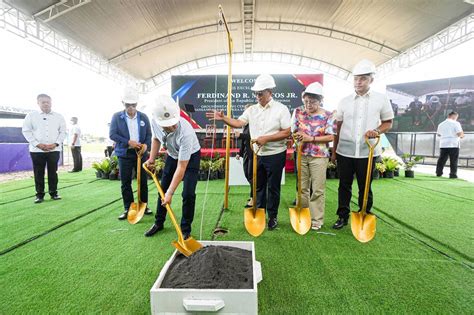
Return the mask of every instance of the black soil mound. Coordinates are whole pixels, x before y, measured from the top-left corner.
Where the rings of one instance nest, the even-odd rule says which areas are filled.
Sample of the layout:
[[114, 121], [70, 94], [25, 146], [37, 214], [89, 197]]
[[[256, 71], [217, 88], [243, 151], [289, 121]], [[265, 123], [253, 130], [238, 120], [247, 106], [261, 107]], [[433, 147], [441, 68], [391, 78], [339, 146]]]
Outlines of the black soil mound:
[[162, 283], [161, 288], [220, 289], [253, 289], [252, 255], [250, 251], [228, 246], [207, 246], [196, 252], [188, 258], [182, 255], [178, 255], [173, 262], [168, 270]]

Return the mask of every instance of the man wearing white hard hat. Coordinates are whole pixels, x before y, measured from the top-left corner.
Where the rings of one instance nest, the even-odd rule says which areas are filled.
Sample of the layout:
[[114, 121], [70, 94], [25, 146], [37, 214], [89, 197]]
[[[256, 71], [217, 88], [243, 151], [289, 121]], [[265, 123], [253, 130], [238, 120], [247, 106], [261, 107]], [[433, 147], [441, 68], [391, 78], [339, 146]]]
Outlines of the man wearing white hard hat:
[[151, 149], [149, 158], [146, 163], [148, 167], [153, 167], [161, 145], [166, 149], [167, 155], [161, 181], [162, 188], [165, 193], [165, 197], [162, 201], [158, 198], [155, 222], [152, 226], [145, 234], [146, 238], [152, 236], [163, 229], [167, 211], [164, 205], [168, 204], [171, 205], [173, 196], [180, 183], [183, 182], [182, 199], [182, 206], [181, 229], [185, 240], [191, 235], [191, 226], [194, 218], [196, 194], [195, 191], [197, 185], [200, 162], [200, 145], [194, 129], [188, 121], [180, 117], [180, 108], [170, 96], [166, 95], [160, 95], [155, 100], [152, 110], [152, 122], [153, 136]]
[[[132, 170], [137, 168], [137, 150], [141, 150], [145, 145], [145, 153], [142, 157], [142, 164], [147, 158], [147, 149], [150, 145], [152, 135], [150, 122], [146, 114], [136, 110], [139, 99], [138, 91], [132, 87], [125, 87], [122, 98], [122, 102], [125, 109], [114, 114], [110, 123], [109, 138], [115, 142], [115, 153], [118, 158], [121, 183], [121, 191], [124, 209], [122, 214], [117, 218], [124, 221], [127, 217], [130, 205], [134, 200], [133, 192], [131, 184], [132, 182]], [[148, 203], [148, 195], [147, 176], [141, 176], [141, 181], [140, 185], [142, 202]], [[152, 214], [149, 208], [146, 208], [145, 214]], [[141, 172], [145, 173], [142, 167]]]
[[[350, 211], [350, 202], [352, 195], [352, 185], [354, 174], [356, 174], [359, 192], [358, 205], [362, 208], [368, 161], [369, 150], [364, 137], [374, 138], [386, 132], [391, 128], [394, 115], [390, 102], [386, 95], [371, 90], [370, 86], [374, 79], [375, 65], [367, 60], [363, 60], [356, 64], [353, 70], [353, 82], [355, 91], [341, 100], [338, 107], [336, 116], [337, 124], [337, 134], [334, 140], [334, 147], [331, 158], [333, 162], [337, 161], [340, 179], [338, 193], [338, 205], [337, 214], [339, 218], [333, 226], [334, 229], [340, 229], [347, 225]], [[369, 192], [366, 212], [370, 212], [373, 201], [372, 192], [369, 183]], [[375, 148], [374, 159], [382, 153], [379, 145]], [[374, 168], [375, 163], [371, 163]]]
[[323, 87], [319, 82], [315, 82], [308, 85], [302, 95], [303, 99], [304, 105], [295, 109], [292, 116], [292, 120], [291, 129], [294, 136], [302, 145], [301, 168], [301, 173], [302, 207], [309, 208], [311, 212], [311, 228], [318, 231], [324, 223], [326, 171], [330, 155], [329, 146], [329, 142], [333, 141], [336, 128], [335, 121], [332, 112], [324, 110], [321, 106], [323, 98]]
[[257, 195], [257, 208], [266, 208], [268, 215], [268, 230], [274, 230], [277, 226], [277, 221], [278, 209], [280, 201], [281, 178], [286, 159], [286, 151], [287, 147], [286, 140], [290, 134], [290, 124], [291, 116], [288, 107], [276, 101], [272, 97], [272, 91], [276, 86], [274, 79], [271, 75], [263, 74], [256, 78], [254, 85], [251, 89], [255, 92], [258, 103], [247, 108], [241, 116], [237, 119], [227, 117], [221, 112], [217, 111], [206, 113], [206, 117], [217, 120], [221, 120], [228, 125], [234, 128], [241, 128], [248, 124], [251, 138], [256, 141], [254, 148], [261, 147], [258, 152]]

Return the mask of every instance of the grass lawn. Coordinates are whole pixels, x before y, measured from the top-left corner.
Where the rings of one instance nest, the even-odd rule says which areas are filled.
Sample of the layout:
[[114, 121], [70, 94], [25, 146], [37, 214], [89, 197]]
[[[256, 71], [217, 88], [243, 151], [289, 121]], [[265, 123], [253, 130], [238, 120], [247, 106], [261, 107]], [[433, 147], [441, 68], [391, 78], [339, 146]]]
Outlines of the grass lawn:
[[[248, 187], [231, 187], [228, 209], [220, 216], [223, 197], [223, 180], [199, 183], [193, 234], [198, 239], [202, 222], [202, 239], [211, 239], [216, 222], [230, 231], [218, 240], [251, 240], [255, 242], [257, 259], [262, 263], [263, 280], [259, 285], [259, 313], [264, 314], [372, 313], [472, 313], [474, 290], [474, 254], [472, 244], [474, 237], [474, 185], [460, 180], [450, 180], [417, 174], [415, 179], [383, 179], [374, 182], [374, 212], [378, 215], [376, 239], [366, 244], [356, 242], [348, 226], [339, 232], [329, 228], [336, 219], [335, 212], [337, 204], [337, 180], [328, 180], [324, 232], [335, 232], [335, 236], [310, 232], [304, 236], [297, 235], [291, 228], [287, 210], [294, 197], [294, 175], [287, 176], [280, 203], [279, 226], [276, 231], [265, 231], [261, 237], [253, 238], [244, 230], [242, 209], [248, 194]], [[0, 184], [0, 253], [0, 286], [2, 293], [0, 300], [0, 314], [34, 313], [39, 314], [101, 313], [146, 314], [150, 312], [149, 291], [165, 262], [175, 249], [169, 243], [177, 237], [170, 222], [166, 221], [165, 230], [150, 239], [142, 235], [153, 224], [153, 216], [147, 216], [135, 226], [116, 219], [122, 210], [119, 181], [95, 180], [91, 169], [80, 173], [60, 173], [60, 187], [61, 201], [47, 201], [38, 205], [33, 204], [34, 187], [32, 179]], [[156, 206], [156, 190], [150, 181], [151, 209]], [[177, 194], [172, 202], [176, 213], [180, 217], [181, 201]]]

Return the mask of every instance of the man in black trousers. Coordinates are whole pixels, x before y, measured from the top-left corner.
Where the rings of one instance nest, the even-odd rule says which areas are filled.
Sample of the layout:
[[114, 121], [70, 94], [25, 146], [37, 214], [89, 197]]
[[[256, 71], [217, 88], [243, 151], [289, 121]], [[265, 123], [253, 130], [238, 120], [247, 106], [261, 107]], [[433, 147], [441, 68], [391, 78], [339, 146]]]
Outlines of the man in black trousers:
[[[114, 114], [110, 125], [109, 136], [115, 143], [115, 153], [118, 158], [121, 183], [121, 190], [124, 208], [123, 213], [117, 218], [120, 220], [126, 220], [130, 206], [134, 199], [132, 187], [132, 170], [137, 168], [137, 150], [141, 150], [143, 145], [150, 147], [152, 134], [151, 131], [151, 126], [147, 115], [141, 112], [136, 109], [139, 98], [138, 91], [130, 87], [126, 87], [122, 100], [125, 109]], [[141, 202], [148, 203], [148, 194], [147, 177], [142, 166], [140, 166], [142, 175], [140, 184], [141, 194]], [[148, 159], [148, 154], [146, 150], [142, 157], [140, 164], [141, 165]], [[152, 214], [151, 210], [147, 207], [144, 214]]]
[[62, 115], [51, 110], [51, 97], [45, 94], [38, 94], [37, 101], [40, 111], [31, 112], [25, 118], [22, 129], [22, 133], [29, 143], [29, 150], [33, 165], [36, 194], [35, 204], [43, 202], [45, 193], [44, 188], [44, 183], [45, 167], [47, 167], [48, 175], [48, 189], [52, 200], [60, 200], [61, 198], [58, 193], [57, 188], [58, 182], [57, 169], [63, 142], [66, 136], [66, 125], [64, 117]]
[[460, 123], [457, 121], [459, 114], [453, 111], [449, 113], [447, 119], [438, 125], [437, 132], [437, 136], [440, 137], [440, 155], [437, 163], [436, 174], [438, 177], [442, 176], [444, 167], [449, 156], [450, 162], [450, 169], [449, 178], [453, 179], [457, 178], [457, 173], [458, 161], [460, 146], [460, 139], [464, 138], [464, 133]]
[[[241, 140], [241, 144], [239, 149], [239, 153], [236, 157], [237, 159], [242, 158], [243, 162], [243, 168], [244, 174], [246, 178], [250, 185], [250, 197], [245, 207], [252, 207], [253, 205], [252, 187], [253, 167], [253, 152], [251, 149], [251, 139], [249, 130], [249, 126], [248, 124], [243, 127], [242, 132], [235, 131], [236, 138]], [[248, 104], [244, 107], [246, 109], [253, 104]]]
[[81, 130], [78, 124], [78, 117], [71, 117], [71, 126], [69, 134], [70, 144], [74, 167], [70, 172], [78, 172], [82, 171], [82, 167], [83, 163], [82, 161], [81, 146]]
[[[350, 209], [350, 201], [352, 197], [352, 185], [355, 173], [359, 187], [358, 198], [359, 209], [362, 208], [368, 163], [369, 150], [365, 138], [375, 138], [391, 129], [394, 116], [390, 102], [386, 95], [371, 90], [370, 86], [374, 79], [375, 65], [367, 60], [362, 60], [354, 67], [353, 76], [354, 92], [341, 100], [336, 113], [337, 127], [337, 134], [334, 139], [334, 148], [331, 159], [333, 163], [337, 160], [339, 172], [338, 205], [337, 214], [339, 218], [333, 225], [333, 229], [340, 229], [348, 224]], [[366, 212], [370, 212], [373, 200], [370, 182]], [[379, 144], [374, 150], [374, 159], [381, 154], [381, 147]]]

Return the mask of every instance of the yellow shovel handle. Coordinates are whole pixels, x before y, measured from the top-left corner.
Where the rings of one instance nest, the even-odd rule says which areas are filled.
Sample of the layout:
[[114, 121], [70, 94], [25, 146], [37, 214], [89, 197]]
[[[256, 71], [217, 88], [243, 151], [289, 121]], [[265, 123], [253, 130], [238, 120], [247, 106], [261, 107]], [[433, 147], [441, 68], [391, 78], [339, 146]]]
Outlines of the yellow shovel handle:
[[375, 144], [371, 144], [368, 137], [365, 137], [365, 141], [369, 148], [369, 152], [367, 170], [365, 186], [364, 190], [363, 203], [361, 211], [364, 215], [366, 212], [370, 183], [372, 172], [372, 167], [374, 151], [375, 148], [378, 144], [380, 140], [380, 136], [378, 136], [377, 135]]
[[252, 195], [253, 203], [252, 208], [254, 217], [257, 209], [256, 203], [257, 205], [257, 192], [256, 194], [257, 187], [256, 189], [257, 183], [257, 154], [261, 148], [259, 145], [257, 150], [254, 150], [253, 145], [256, 144], [256, 140], [252, 139], [250, 142], [250, 147], [253, 153], [253, 159], [252, 168], [253, 166], [252, 173]]
[[143, 155], [146, 151], [147, 150], [147, 146], [146, 144], [142, 144], [141, 149], [134, 149], [136, 150], [137, 158], [137, 181], [138, 185], [137, 190], [137, 200], [138, 198], [137, 204], [137, 206], [138, 210], [140, 208], [141, 198], [141, 160]]
[[[165, 206], [173, 224], [177, 232], [178, 236], [178, 243], [180, 244], [184, 244], [184, 240], [180, 226], [177, 223], [176, 218], [169, 204], [166, 204]], [[162, 199], [164, 199], [165, 195], [161, 186], [159, 182], [156, 177], [155, 173], [150, 171], [147, 167], [145, 162], [143, 165], [144, 170], [151, 176], [156, 186], [158, 191], [161, 198]]]
[[301, 158], [302, 150], [302, 146], [301, 142], [297, 140], [297, 139], [294, 133], [293, 135], [294, 143], [295, 143], [297, 151], [297, 162], [296, 160], [297, 166], [297, 180], [298, 184], [297, 199], [297, 206], [296, 204], [297, 209], [301, 209], [301, 201], [302, 189], [301, 182], [302, 184], [301, 173], [301, 167], [302, 163]]

